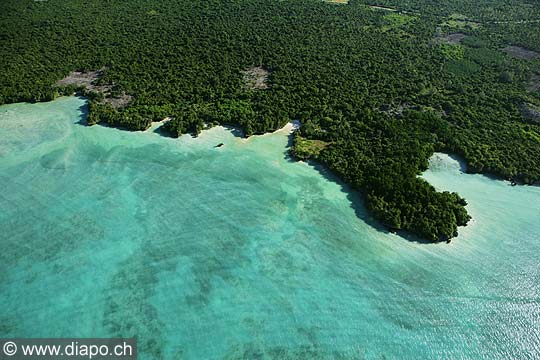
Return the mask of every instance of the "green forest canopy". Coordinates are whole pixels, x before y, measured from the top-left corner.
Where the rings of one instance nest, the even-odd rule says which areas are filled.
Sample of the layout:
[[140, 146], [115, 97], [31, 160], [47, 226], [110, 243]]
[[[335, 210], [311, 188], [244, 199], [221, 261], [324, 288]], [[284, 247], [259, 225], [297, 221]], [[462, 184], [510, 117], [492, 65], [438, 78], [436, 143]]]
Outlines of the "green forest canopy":
[[[463, 156], [471, 172], [491, 173], [518, 182], [531, 184], [540, 182], [540, 118], [531, 110], [524, 117], [523, 108], [537, 109], [540, 104], [538, 89], [540, 58], [517, 58], [501, 50], [509, 46], [523, 47], [530, 54], [540, 50], [540, 1], [398, 0], [363, 1], [355, 0], [340, 4], [316, 0], [160, 0], [45, 0], [3, 0], [0, 6], [0, 102], [47, 101], [76, 90], [76, 86], [57, 86], [58, 81], [74, 71], [104, 70], [95, 86], [110, 89], [108, 94], [90, 93], [89, 124], [104, 122], [132, 130], [146, 129], [152, 122], [169, 117], [173, 118], [163, 127], [175, 136], [188, 132], [198, 133], [206, 123], [238, 124], [248, 135], [276, 130], [292, 119], [302, 121], [292, 152], [299, 157], [318, 159], [364, 195], [368, 209], [390, 229], [407, 231], [431, 241], [446, 240], [457, 235], [457, 228], [469, 222], [464, 200], [454, 193], [438, 192], [418, 175], [426, 168], [433, 151], [445, 151]], [[268, 88], [255, 89], [245, 86], [245, 71], [256, 68], [268, 72]], [[132, 100], [120, 108], [104, 101], [104, 96]]]

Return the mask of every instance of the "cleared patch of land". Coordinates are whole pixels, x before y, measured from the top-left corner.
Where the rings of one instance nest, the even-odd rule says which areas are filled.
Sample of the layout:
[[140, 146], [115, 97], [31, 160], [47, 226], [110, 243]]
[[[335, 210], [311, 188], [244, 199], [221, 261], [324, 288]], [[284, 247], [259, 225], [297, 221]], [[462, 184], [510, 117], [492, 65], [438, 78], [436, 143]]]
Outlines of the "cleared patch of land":
[[394, 105], [396, 104], [384, 104], [375, 110], [384, 113], [395, 118], [402, 118], [405, 112], [409, 110], [413, 110], [423, 112], [435, 113], [442, 117], [446, 117], [447, 113], [443, 110], [438, 110], [432, 107], [424, 106], [412, 105], [404, 103]]
[[92, 85], [95, 81], [99, 79], [104, 74], [105, 68], [103, 68], [95, 71], [83, 72], [76, 71], [72, 72], [66, 77], [58, 81], [56, 85], [63, 86], [67, 86], [71, 85], [78, 86], [82, 86], [87, 88], [90, 90], [96, 89], [97, 90], [105, 90], [105, 86], [98, 86]]
[[269, 88], [269, 79], [270, 71], [266, 69], [266, 68], [262, 66], [253, 67], [242, 72], [244, 82], [247, 88], [253, 90], [263, 90]]
[[113, 85], [100, 85], [96, 84], [97, 80], [102, 77], [107, 68], [98, 69], [100, 70], [83, 72], [77, 71], [72, 72], [66, 77], [60, 80], [55, 84], [58, 86], [75, 86], [81, 88], [88, 92], [92, 92], [100, 94], [103, 96], [102, 102], [111, 104], [114, 108], [120, 108], [125, 106], [131, 101], [133, 97], [122, 92], [121, 94], [112, 94]]
[[388, 104], [384, 104], [378, 109], [379, 111], [394, 117], [402, 117], [403, 113], [407, 110], [412, 108], [410, 105], [406, 104], [400, 104], [396, 105]]
[[540, 59], [540, 53], [518, 46], [506, 46], [508, 47], [502, 49], [502, 51], [513, 57], [518, 59], [527, 60]]
[[455, 32], [457, 33], [452, 33], [445, 35], [439, 35], [435, 36], [433, 42], [437, 44], [446, 44], [455, 45], [461, 43], [461, 42], [466, 36], [466, 34], [461, 32]]
[[523, 116], [530, 122], [536, 124], [540, 124], [540, 106], [528, 103], [526, 103], [521, 106], [521, 111]]
[[130, 103], [132, 101], [133, 97], [123, 92], [119, 95], [106, 97], [102, 102], [107, 103], [111, 104], [114, 108], [120, 108], [124, 107]]

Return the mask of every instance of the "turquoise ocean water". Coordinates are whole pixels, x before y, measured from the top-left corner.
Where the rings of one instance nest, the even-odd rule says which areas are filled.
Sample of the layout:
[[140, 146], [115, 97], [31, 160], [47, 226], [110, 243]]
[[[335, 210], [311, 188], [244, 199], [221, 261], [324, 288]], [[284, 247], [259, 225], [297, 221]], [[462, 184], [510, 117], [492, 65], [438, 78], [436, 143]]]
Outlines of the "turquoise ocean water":
[[[451, 244], [420, 244], [383, 231], [368, 217], [359, 198], [322, 170], [286, 159], [287, 131], [244, 139], [221, 127], [206, 131], [198, 138], [167, 139], [152, 131], [133, 133], [98, 126], [84, 127], [85, 102], [78, 98], [65, 98], [42, 104], [15, 104], [0, 107], [0, 337], [138, 337], [142, 359], [364, 359], [511, 359], [540, 359], [540, 188], [515, 186], [480, 175], [462, 174], [459, 162], [442, 153], [434, 156], [424, 177], [439, 189], [457, 191], [469, 201], [468, 209], [474, 219]], [[225, 147], [213, 148], [222, 141]]]

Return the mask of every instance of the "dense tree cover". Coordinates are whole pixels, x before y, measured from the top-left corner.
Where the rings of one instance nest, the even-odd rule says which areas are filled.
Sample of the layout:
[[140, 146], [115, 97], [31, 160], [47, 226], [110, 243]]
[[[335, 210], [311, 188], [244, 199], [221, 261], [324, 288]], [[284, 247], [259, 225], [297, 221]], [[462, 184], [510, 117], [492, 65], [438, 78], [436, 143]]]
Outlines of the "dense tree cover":
[[[27, 101], [47, 101], [75, 90], [54, 85], [71, 71], [105, 69], [99, 84], [112, 86], [113, 92], [133, 95], [133, 102], [119, 109], [101, 101], [101, 95], [91, 94], [88, 124], [106, 123], [131, 130], [146, 129], [152, 122], [170, 117], [164, 128], [175, 136], [188, 132], [198, 134], [207, 124], [233, 124], [242, 127], [247, 135], [275, 130], [294, 118], [303, 123], [297, 138], [296, 155], [316, 158], [365, 195], [367, 205], [374, 215], [391, 229], [406, 230], [432, 241], [450, 239], [469, 218], [464, 207], [465, 201], [456, 194], [438, 192], [418, 176], [435, 150], [457, 153], [466, 159], [470, 171], [487, 172], [526, 183], [540, 182], [540, 126], [522, 113], [523, 104], [540, 105], [540, 94], [526, 91], [535, 73], [540, 75], [540, 59], [515, 59], [500, 50], [510, 44], [540, 51], [539, 23], [540, 4], [536, 2], [493, 0], [410, 0], [352, 1], [345, 5], [313, 0], [215, 0], [199, 1], [177, 0], [91, 0], [3, 0], [0, 5], [0, 103]], [[259, 65], [270, 71], [268, 90], [253, 90], [244, 85], [242, 71]], [[445, 42], [444, 35], [459, 31], [468, 35], [459, 43]], [[396, 11], [373, 9], [367, 5], [392, 6]]]

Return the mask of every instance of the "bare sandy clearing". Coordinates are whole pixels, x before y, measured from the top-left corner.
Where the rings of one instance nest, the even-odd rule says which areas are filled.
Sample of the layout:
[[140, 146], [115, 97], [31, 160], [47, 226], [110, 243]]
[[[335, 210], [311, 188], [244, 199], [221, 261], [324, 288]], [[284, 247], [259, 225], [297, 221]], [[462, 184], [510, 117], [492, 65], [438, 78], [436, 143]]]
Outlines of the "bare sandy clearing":
[[105, 68], [94, 71], [84, 72], [75, 71], [70, 73], [67, 77], [58, 81], [56, 85], [65, 86], [73, 85], [78, 86], [92, 86], [92, 83], [98, 79], [104, 74]]
[[124, 93], [124, 91], [121, 95], [112, 97], [113, 96], [106, 97], [103, 101], [103, 102], [111, 104], [114, 108], [120, 108], [124, 107], [130, 103], [132, 101], [133, 97], [130, 95]]
[[527, 60], [540, 59], [540, 53], [518, 46], [506, 46], [508, 47], [502, 49], [502, 51], [513, 57], [518, 59]]
[[446, 44], [455, 45], [461, 43], [461, 42], [466, 36], [466, 34], [461, 32], [455, 32], [457, 33], [452, 33], [445, 35], [436, 36], [434, 40], [435, 43], [440, 44]]
[[95, 82], [103, 75], [106, 70], [105, 67], [98, 70], [85, 72], [76, 71], [72, 72], [66, 77], [60, 80], [55, 84], [58, 86], [72, 86], [83, 87], [85, 91], [98, 93], [103, 95], [104, 99], [101, 102], [110, 104], [115, 108], [120, 108], [125, 106], [130, 103], [133, 97], [122, 92], [122, 94], [113, 96], [112, 93], [113, 85], [96, 85]]
[[540, 123], [540, 106], [535, 105], [530, 103], [526, 103], [521, 106], [521, 110], [522, 114], [525, 118], [533, 123], [538, 124]]
[[247, 70], [242, 71], [243, 77], [246, 87], [252, 90], [263, 90], [269, 88], [269, 77], [270, 73], [267, 69], [262, 66], [254, 67]]

